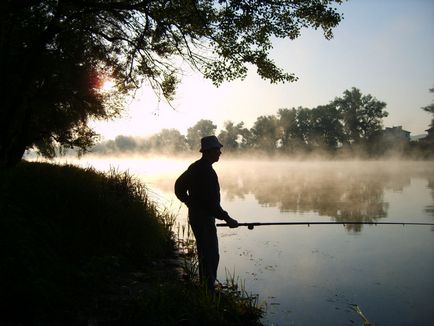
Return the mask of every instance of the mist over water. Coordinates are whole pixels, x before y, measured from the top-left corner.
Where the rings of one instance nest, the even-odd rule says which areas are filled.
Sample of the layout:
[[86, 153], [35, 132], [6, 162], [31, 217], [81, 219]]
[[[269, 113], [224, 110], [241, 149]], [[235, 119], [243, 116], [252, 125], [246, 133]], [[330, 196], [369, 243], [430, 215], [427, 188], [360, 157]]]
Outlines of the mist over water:
[[[311, 226], [277, 226], [257, 227], [251, 231], [242, 227], [235, 229], [219, 228], [220, 254], [219, 280], [225, 280], [227, 272], [236, 275], [244, 284], [247, 291], [258, 295], [267, 308], [265, 324], [283, 325], [362, 325], [362, 319], [353, 309], [356, 304], [371, 322], [380, 325], [426, 325], [434, 323], [434, 278], [434, 229], [430, 226], [315, 225]], [[340, 221], [413, 222], [434, 222], [434, 164], [430, 162], [388, 161], [296, 161], [274, 160], [236, 160], [223, 156], [213, 165], [218, 174], [222, 192], [222, 206], [235, 218], [242, 222]], [[79, 161], [68, 161], [83, 166], [93, 166], [100, 170], [107, 170], [111, 167], [122, 171], [127, 170], [145, 182], [155, 200], [178, 216], [180, 223], [186, 224], [187, 211], [173, 195], [173, 186], [176, 179], [197, 157], [172, 160], [166, 157], [85, 158]]]
[[[388, 220], [408, 222], [432, 222], [434, 218], [433, 202], [434, 184], [434, 164], [430, 162], [392, 161], [299, 161], [277, 160], [237, 160], [224, 158], [213, 165], [218, 174], [221, 187], [223, 206], [252, 201], [240, 211], [230, 212], [240, 219], [267, 220], [267, 216], [260, 216], [254, 209], [276, 209], [279, 221], [287, 221], [299, 215], [310, 220], [355, 221], [378, 222]], [[173, 194], [173, 186], [176, 179], [197, 157], [173, 160], [163, 157], [143, 160], [139, 158], [135, 160], [111, 160], [111, 166], [122, 168], [128, 167], [130, 172], [140, 177], [152, 190], [160, 192], [167, 199], [177, 202]], [[411, 200], [393, 200], [398, 196], [406, 196], [409, 191], [413, 192]], [[362, 225], [347, 225], [348, 229], [356, 232], [362, 229]], [[394, 205], [390, 205], [390, 200], [394, 201]], [[415, 214], [415, 210], [423, 212]], [[398, 204], [400, 209], [395, 209]]]
[[[310, 214], [321, 219], [330, 219], [336, 221], [346, 221], [379, 222], [386, 218], [407, 221], [413, 220], [426, 221], [433, 217], [432, 210], [432, 201], [428, 189], [434, 190], [434, 169], [431, 164], [412, 162], [300, 162], [270, 161], [253, 163], [248, 161], [239, 163], [238, 167], [230, 163], [221, 165], [221, 183], [228, 200], [241, 199], [248, 195], [252, 195], [260, 206], [277, 208], [281, 213], [289, 213], [282, 216], [284, 220], [292, 218], [290, 213]], [[390, 202], [389, 194], [402, 193], [421, 181], [421, 191], [416, 196], [427, 213], [416, 216], [412, 213], [407, 216], [400, 215], [393, 215], [389, 214]], [[349, 225], [353, 231], [360, 231], [361, 225]], [[408, 205], [415, 205], [409, 201]]]

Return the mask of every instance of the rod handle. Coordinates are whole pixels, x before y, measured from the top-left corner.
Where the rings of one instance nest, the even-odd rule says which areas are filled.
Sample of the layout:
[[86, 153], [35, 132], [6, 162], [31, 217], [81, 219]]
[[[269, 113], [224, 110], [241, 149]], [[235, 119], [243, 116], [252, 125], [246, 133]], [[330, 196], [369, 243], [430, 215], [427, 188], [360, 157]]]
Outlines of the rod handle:
[[[249, 230], [253, 230], [255, 225], [258, 225], [258, 223], [239, 223], [238, 226], [247, 226]], [[226, 223], [219, 223], [215, 225], [218, 227], [228, 227], [230, 226]]]

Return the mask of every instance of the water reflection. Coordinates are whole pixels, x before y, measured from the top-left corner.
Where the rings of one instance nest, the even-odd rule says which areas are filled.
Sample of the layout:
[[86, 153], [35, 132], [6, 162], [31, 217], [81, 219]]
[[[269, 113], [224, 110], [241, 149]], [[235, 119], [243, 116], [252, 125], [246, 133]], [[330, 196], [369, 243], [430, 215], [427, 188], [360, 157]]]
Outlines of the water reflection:
[[[434, 201], [434, 176], [432, 175], [430, 175], [428, 179], [428, 188], [431, 189], [431, 195]], [[430, 205], [426, 206], [425, 211], [426, 213], [432, 217], [434, 217], [434, 202], [433, 205]]]
[[[342, 232], [341, 227], [329, 226], [295, 226], [256, 228], [253, 233], [245, 228], [231, 229], [219, 228], [219, 241], [222, 254], [218, 279], [225, 280], [225, 269], [240, 276], [249, 292], [257, 294], [268, 303], [265, 323], [284, 325], [360, 325], [360, 317], [348, 307], [358, 304], [371, 321], [379, 325], [432, 325], [434, 318], [432, 306], [434, 289], [433, 267], [434, 263], [434, 236], [428, 227], [373, 227], [362, 230], [355, 225], [347, 229], [353, 232]], [[224, 207], [237, 217], [254, 216], [271, 219], [324, 220], [383, 221], [434, 222], [434, 164], [427, 162], [412, 163], [402, 162], [326, 162], [232, 161], [224, 157], [214, 167], [218, 173], [223, 194]], [[109, 160], [89, 163], [106, 171], [111, 166], [126, 169], [143, 180], [149, 188], [174, 202], [174, 208], [179, 210], [180, 204], [173, 194], [173, 186], [176, 179], [194, 159], [180, 161], [143, 159], [134, 161]], [[179, 216], [186, 217], [185, 205]]]
[[[266, 207], [276, 207], [282, 212], [297, 212], [301, 213], [314, 212], [321, 216], [327, 216], [336, 221], [348, 221], [375, 222], [387, 216], [389, 204], [384, 198], [384, 191], [401, 192], [410, 185], [412, 177], [418, 177], [429, 178], [428, 186], [432, 191], [432, 197], [434, 198], [433, 170], [428, 168], [424, 165], [400, 165], [399, 168], [390, 163], [372, 162], [357, 163], [321, 162], [258, 162], [254, 165], [250, 162], [241, 162], [237, 167], [232, 164], [223, 165], [220, 179], [222, 186], [230, 200], [242, 199], [248, 194], [253, 194], [259, 204]], [[358, 232], [362, 229], [362, 225], [346, 225], [347, 230]], [[426, 206], [426, 212], [434, 216], [433, 206]]]
[[[262, 207], [274, 207], [284, 213], [310, 213], [337, 221], [379, 222], [385, 218], [395, 218], [396, 209], [390, 213], [390, 205], [402, 199], [388, 198], [387, 194], [401, 194], [417, 180], [424, 183], [415, 188], [415, 197], [428, 194], [432, 199], [431, 204], [429, 198], [419, 203], [422, 207], [414, 205], [414, 209], [422, 209], [422, 213], [432, 221], [434, 217], [434, 164], [427, 162], [356, 162], [276, 161], [232, 160], [224, 158], [214, 166], [218, 174], [225, 201], [242, 202], [251, 197]], [[173, 193], [173, 185], [178, 175], [184, 171], [194, 159], [179, 160], [148, 158], [137, 158], [133, 160], [90, 160], [92, 166], [104, 165], [128, 169], [132, 173], [140, 176], [151, 189], [157, 188], [169, 196]], [[411, 201], [400, 210], [408, 210], [408, 216], [400, 216], [407, 220], [421, 216], [413, 216], [415, 211], [410, 209]], [[363, 225], [345, 225], [347, 231], [360, 232]], [[295, 214], [281, 215], [287, 217]]]

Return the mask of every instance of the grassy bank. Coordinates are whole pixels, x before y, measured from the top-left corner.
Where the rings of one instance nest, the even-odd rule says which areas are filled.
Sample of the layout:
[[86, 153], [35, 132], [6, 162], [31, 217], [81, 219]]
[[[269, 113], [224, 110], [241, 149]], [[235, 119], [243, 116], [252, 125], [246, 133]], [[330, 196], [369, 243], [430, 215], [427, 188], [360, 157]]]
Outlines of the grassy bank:
[[101, 173], [90, 169], [86, 170], [71, 166], [59, 166], [42, 163], [23, 163], [12, 169], [0, 171], [0, 233], [2, 265], [0, 271], [0, 299], [3, 312], [0, 323], [19, 324], [97, 324], [186, 325], [224, 325], [257, 324], [261, 313], [250, 300], [233, 289], [215, 297], [208, 295], [192, 281], [181, 281], [173, 266], [166, 262], [177, 251], [171, 228], [172, 219], [170, 215], [160, 212], [154, 204], [148, 200], [144, 186], [125, 173]]

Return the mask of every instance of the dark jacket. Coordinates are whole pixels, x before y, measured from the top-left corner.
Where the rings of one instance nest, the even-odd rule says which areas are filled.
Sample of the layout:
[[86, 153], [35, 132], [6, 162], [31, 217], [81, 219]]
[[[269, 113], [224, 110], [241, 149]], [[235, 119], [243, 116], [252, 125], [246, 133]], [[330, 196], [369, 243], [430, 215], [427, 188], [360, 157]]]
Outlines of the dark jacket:
[[213, 168], [211, 163], [202, 158], [190, 165], [188, 169], [175, 181], [175, 193], [178, 199], [188, 206], [190, 215], [196, 211], [203, 211], [204, 213], [219, 219], [225, 219], [229, 214], [220, 207], [220, 188], [217, 175]]

